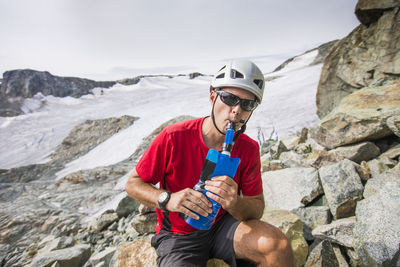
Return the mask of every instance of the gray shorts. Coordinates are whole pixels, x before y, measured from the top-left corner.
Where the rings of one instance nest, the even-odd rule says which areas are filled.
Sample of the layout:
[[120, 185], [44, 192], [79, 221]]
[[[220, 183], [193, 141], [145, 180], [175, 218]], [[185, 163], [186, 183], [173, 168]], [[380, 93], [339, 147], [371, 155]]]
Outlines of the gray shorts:
[[221, 259], [231, 266], [257, 266], [254, 263], [246, 260], [236, 260], [233, 245], [233, 239], [235, 231], [240, 222], [233, 218], [230, 214], [226, 214], [222, 219], [209, 230], [203, 231], [198, 231], [183, 235], [171, 233], [162, 229], [158, 235], [154, 235], [151, 242], [157, 253], [157, 262], [158, 266], [163, 266], [167, 267], [176, 266], [193, 266], [197, 267], [206, 265], [208, 258], [216, 258]]

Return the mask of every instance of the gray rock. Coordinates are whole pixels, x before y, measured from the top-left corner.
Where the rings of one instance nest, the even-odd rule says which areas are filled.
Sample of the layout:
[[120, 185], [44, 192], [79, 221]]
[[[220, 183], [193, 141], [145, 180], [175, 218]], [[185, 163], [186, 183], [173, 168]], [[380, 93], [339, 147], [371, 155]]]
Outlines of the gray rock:
[[380, 191], [387, 183], [396, 183], [400, 184], [400, 174], [389, 171], [388, 171], [368, 180], [365, 186], [365, 188], [363, 194], [364, 198], [368, 198], [374, 195]]
[[131, 222], [132, 227], [140, 234], [143, 234], [154, 233], [157, 221], [157, 217], [156, 213], [145, 213], [147, 214], [143, 214], [135, 216], [134, 218]]
[[334, 152], [339, 154], [344, 157], [357, 163], [361, 163], [361, 161], [367, 161], [372, 159], [376, 157], [380, 154], [380, 149], [374, 143], [370, 142], [363, 142], [358, 144], [339, 147], [335, 149], [330, 151], [330, 152]]
[[362, 198], [362, 194], [364, 189], [359, 175], [356, 170], [355, 163], [346, 159], [338, 163], [331, 165], [322, 167], [319, 169], [319, 173], [323, 189], [328, 202], [328, 204], [332, 213], [336, 219], [353, 216], [357, 202]]
[[83, 155], [118, 132], [132, 125], [132, 124], [140, 118], [136, 117], [125, 115], [120, 117], [113, 117], [104, 119], [92, 120], [88, 120], [75, 126], [68, 135], [50, 156], [54, 160], [70, 161], [78, 157]]
[[117, 208], [116, 207], [116, 212], [119, 218], [128, 216], [130, 214], [133, 212], [138, 210], [140, 203], [138, 202], [134, 199], [129, 196], [126, 196], [119, 202]]
[[366, 87], [342, 98], [333, 111], [327, 115], [316, 125], [309, 130], [312, 138], [325, 147], [332, 149], [337, 147], [366, 141], [375, 140], [389, 136], [393, 134], [386, 124], [386, 120], [393, 116], [400, 115], [400, 81], [396, 81], [380, 86], [376, 86]]
[[321, 225], [325, 225], [330, 223], [332, 215], [331, 216], [330, 210], [328, 206], [309, 206], [311, 207], [300, 208], [290, 211], [295, 214], [300, 218], [303, 223], [304, 228], [303, 228], [305, 240], [314, 240], [314, 236], [312, 234], [312, 230]]
[[93, 254], [90, 258], [88, 262], [88, 263], [92, 264], [89, 266], [97, 266], [97, 265], [102, 263], [105, 266], [109, 266], [109, 264], [112, 258], [116, 251], [116, 248], [114, 247], [108, 247], [103, 251], [96, 253]]
[[262, 177], [263, 183], [265, 201], [267, 206], [276, 209], [292, 210], [298, 208], [303, 207], [310, 202], [323, 193], [318, 177], [318, 171], [313, 168], [291, 168], [268, 172], [263, 173]]
[[394, 7], [399, 7], [400, 5], [399, 1], [395, 0], [378, 0], [380, 1], [372, 0], [359, 0], [356, 6], [356, 8], [355, 13], [360, 22], [365, 25], [368, 26], [373, 23], [377, 22], [386, 10], [396, 8]]
[[318, 226], [312, 232], [313, 236], [319, 239], [325, 240], [347, 247], [352, 248], [353, 244], [353, 232], [354, 226], [356, 222], [356, 217], [346, 218], [337, 220], [332, 222], [331, 224]]
[[355, 249], [365, 266], [398, 266], [400, 251], [399, 243], [400, 237], [400, 184], [387, 182], [379, 192], [359, 202], [357, 206], [356, 213], [357, 221], [354, 230], [354, 245]]
[[107, 213], [103, 213], [100, 217], [94, 219], [92, 223], [92, 227], [96, 232], [100, 232], [102, 231], [112, 224], [118, 220], [118, 216], [116, 213], [112, 212], [105, 212]]
[[303, 167], [304, 159], [305, 161], [305, 156], [299, 154], [292, 150], [287, 152], [282, 152], [279, 159], [285, 168], [292, 168], [299, 167]]
[[391, 116], [393, 117], [389, 117], [386, 121], [386, 124], [391, 131], [392, 129], [392, 131], [396, 136], [400, 137], [400, 116]]
[[46, 244], [44, 248], [40, 250], [40, 253], [48, 252], [60, 249], [71, 247], [74, 245], [74, 238], [73, 238], [70, 236], [64, 236], [56, 238], [55, 239]]
[[310, 253], [306, 263], [304, 267], [336, 267], [340, 264], [339, 263], [337, 259], [332, 245], [330, 242], [324, 240], [314, 247]]
[[89, 245], [79, 245], [72, 247], [59, 250], [52, 251], [41, 255], [37, 255], [29, 266], [32, 267], [46, 267], [51, 266], [57, 262], [58, 266], [63, 267], [79, 266], [83, 266], [88, 259], [89, 259], [91, 254]]

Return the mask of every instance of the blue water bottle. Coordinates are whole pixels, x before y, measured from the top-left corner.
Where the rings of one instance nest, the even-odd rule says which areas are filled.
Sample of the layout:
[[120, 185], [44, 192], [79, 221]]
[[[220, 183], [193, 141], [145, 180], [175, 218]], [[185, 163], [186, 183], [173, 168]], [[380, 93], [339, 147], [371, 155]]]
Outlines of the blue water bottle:
[[221, 205], [207, 196], [206, 194], [208, 191], [204, 189], [205, 181], [212, 178], [212, 177], [225, 175], [233, 178], [236, 172], [240, 162], [240, 158], [231, 158], [230, 156], [233, 145], [233, 138], [235, 133], [234, 128], [234, 123], [230, 123], [228, 126], [226, 135], [224, 143], [222, 149], [221, 153], [213, 149], [209, 150], [198, 182], [193, 189], [197, 191], [202, 192], [209, 200], [212, 204], [212, 213], [205, 217], [201, 215], [196, 213], [200, 218], [197, 220], [187, 216], [185, 216], [185, 221], [190, 225], [200, 230], [209, 230], [214, 223], [217, 215], [221, 206]]

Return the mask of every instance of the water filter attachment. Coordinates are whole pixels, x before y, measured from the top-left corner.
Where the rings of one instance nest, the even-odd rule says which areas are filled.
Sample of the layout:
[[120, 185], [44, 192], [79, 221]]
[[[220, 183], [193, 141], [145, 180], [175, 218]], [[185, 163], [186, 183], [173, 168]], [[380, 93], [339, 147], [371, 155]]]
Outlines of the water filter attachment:
[[[188, 224], [200, 230], [209, 230], [214, 223], [217, 215], [220, 209], [220, 204], [208, 197], [206, 194], [208, 191], [204, 189], [205, 181], [213, 177], [225, 175], [233, 178], [236, 172], [240, 162], [240, 158], [231, 158], [230, 156], [233, 145], [234, 129], [235, 124], [229, 123], [223, 146], [221, 153], [213, 149], [209, 149], [200, 177], [199, 182], [194, 186], [194, 190], [202, 192], [209, 200], [212, 204], [212, 213], [205, 217], [199, 214], [200, 219], [196, 220], [190, 217], [186, 217], [185, 220]], [[211, 176], [209, 174], [212, 169]]]

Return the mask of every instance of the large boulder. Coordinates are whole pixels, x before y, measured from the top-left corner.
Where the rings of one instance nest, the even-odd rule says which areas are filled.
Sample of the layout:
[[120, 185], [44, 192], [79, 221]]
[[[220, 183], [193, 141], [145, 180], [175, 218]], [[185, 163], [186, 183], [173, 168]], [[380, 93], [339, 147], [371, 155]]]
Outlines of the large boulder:
[[396, 7], [400, 7], [400, 2], [397, 0], [359, 0], [356, 6], [355, 13], [360, 22], [365, 25], [368, 26], [372, 23], [376, 22], [382, 15], [386, 10], [395, 8]]
[[[360, 25], [347, 36], [334, 45], [325, 59], [321, 74], [317, 92], [317, 113], [320, 118], [324, 117], [332, 111], [340, 102], [342, 98], [364, 87], [370, 86], [378, 82], [383, 83], [389, 80], [399, 80], [400, 68], [400, 14], [397, 7], [393, 9], [385, 10], [379, 18], [379, 20], [369, 26]], [[393, 2], [398, 6], [399, 2], [395, 0], [372, 1], [367, 0], [363, 1], [359, 1], [359, 10], [364, 2], [382, 3]], [[373, 11], [373, 9], [367, 9]]]
[[388, 182], [379, 192], [359, 202], [356, 211], [356, 216], [357, 220], [354, 229], [354, 246], [363, 263], [364, 266], [399, 266], [400, 260], [400, 249], [399, 245], [400, 235], [400, 183], [392, 182]]
[[313, 236], [320, 239], [330, 241], [346, 247], [352, 248], [353, 240], [353, 231], [356, 220], [355, 217], [350, 217], [348, 218], [340, 219], [332, 222], [331, 224], [318, 226], [312, 232]]
[[264, 195], [265, 201], [267, 206], [274, 209], [278, 209], [291, 210], [306, 206], [306, 204], [310, 203], [317, 197], [323, 193], [318, 177], [318, 171], [313, 168], [289, 168], [287, 169], [277, 170], [263, 173], [262, 177], [263, 181]]
[[338, 163], [332, 165], [321, 167], [319, 171], [321, 181], [324, 192], [327, 199], [329, 208], [336, 219], [353, 216], [354, 214], [357, 202], [362, 199], [362, 195], [364, 188], [362, 184], [361, 179], [357, 171], [355, 163], [346, 159]]
[[394, 134], [387, 125], [386, 121], [393, 116], [398, 116], [400, 113], [400, 82], [392, 82], [382, 86], [372, 87], [365, 88], [343, 98], [338, 106], [328, 115], [321, 120], [318, 124], [311, 128], [311, 134], [312, 138], [322, 145], [330, 149], [345, 145], [357, 143], [364, 141], [379, 139]]
[[32, 267], [43, 267], [52, 266], [55, 264], [54, 266], [65, 267], [75, 266], [80, 267], [78, 266], [83, 266], [90, 257], [91, 253], [90, 249], [90, 245], [78, 245], [73, 247], [57, 250], [52, 251], [44, 254], [40, 254], [35, 257], [32, 262], [29, 266]]

